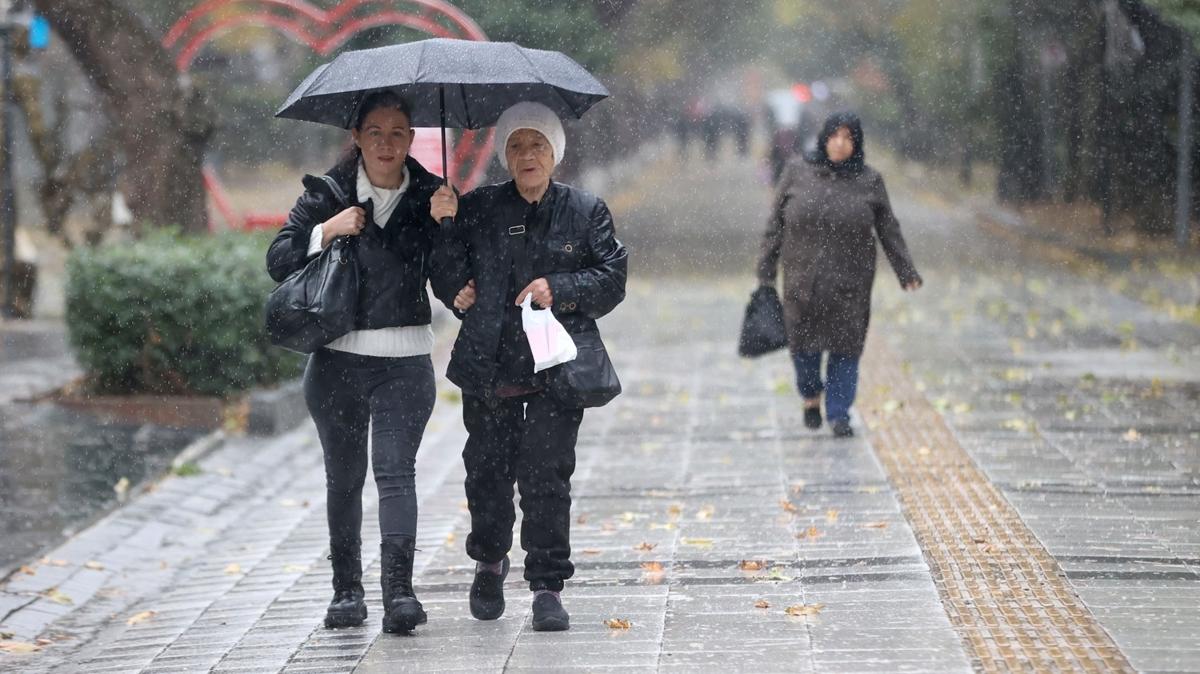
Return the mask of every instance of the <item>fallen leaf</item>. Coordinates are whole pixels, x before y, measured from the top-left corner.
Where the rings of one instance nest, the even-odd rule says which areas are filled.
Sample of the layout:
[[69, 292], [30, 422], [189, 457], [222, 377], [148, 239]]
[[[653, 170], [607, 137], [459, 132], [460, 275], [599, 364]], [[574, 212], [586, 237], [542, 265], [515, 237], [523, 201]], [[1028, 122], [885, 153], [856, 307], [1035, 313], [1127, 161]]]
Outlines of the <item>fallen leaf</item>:
[[681, 539], [681, 542], [686, 545], [697, 547], [708, 548], [713, 546], [713, 540], [708, 538], [688, 538], [686, 537]]
[[796, 539], [815, 539], [821, 537], [823, 534], [814, 526], [812, 526], [796, 534]]
[[763, 609], [767, 609], [770, 607], [770, 603], [764, 599], [759, 599], [754, 604], [755, 608]]
[[616, 530], [616, 526], [610, 522], [604, 522], [601, 526], [602, 530], [607, 532], [611, 532]]
[[282, 570], [286, 573], [302, 573], [307, 571], [308, 567], [304, 565], [296, 564], [285, 564]]
[[40, 647], [31, 643], [16, 641], [0, 641], [0, 652], [16, 654], [24, 654], [33, 653], [39, 651]]
[[927, 456], [931, 454], [931, 449], [927, 446], [922, 446], [917, 449], [918, 455]]
[[103, 564], [97, 561], [92, 560], [85, 563], [84, 567], [91, 570], [95, 570], [99, 571], [105, 568]]
[[588, 522], [588, 514], [584, 513], [579, 515], [577, 519], [577, 524], [584, 525]]
[[771, 581], [784, 582], [792, 581], [793, 577], [783, 574], [787, 567], [777, 566], [771, 569], [766, 579]]
[[760, 571], [766, 568], [766, 563], [759, 560], [742, 560], [739, 564], [739, 568], [743, 571]]
[[1130, 428], [1127, 432], [1122, 435], [1122, 439], [1128, 442], [1135, 442], [1141, 438], [1141, 434], [1134, 428]]
[[581, 554], [590, 555], [597, 555], [603, 552], [599, 549], [584, 549]]
[[618, 630], [627, 630], [631, 628], [632, 624], [630, 620], [626, 619], [611, 618], [604, 621], [604, 624], [611, 629]]
[[876, 521], [874, 522], [870, 522], [863, 525], [864, 528], [881, 529], [887, 528], [889, 524], [887, 521]]
[[827, 522], [831, 523], [836, 523], [839, 515], [839, 510], [830, 508], [826, 513], [826, 518]]
[[882, 410], [886, 413], [890, 413], [894, 412], [898, 410], [903, 406], [903, 402], [893, 399], [891, 399], [884, 402], [882, 406]]
[[63, 567], [68, 566], [68, 561], [61, 559], [52, 559], [44, 557], [39, 560], [40, 564], [59, 567]]
[[673, 530], [677, 528], [676, 523], [672, 522], [665, 523], [650, 523], [649, 528], [652, 530], [662, 529], [667, 530]]
[[43, 594], [46, 598], [55, 603], [63, 605], [73, 605], [73, 600], [67, 595], [63, 593], [57, 588], [51, 588]]
[[455, 542], [456, 538], [456, 534], [454, 532], [450, 532], [447, 536], [445, 542], [446, 545], [451, 545]]
[[667, 513], [670, 518], [675, 519], [681, 516], [682, 512], [682, 506], [678, 504], [673, 504], [667, 508]]
[[121, 477], [113, 487], [114, 492], [119, 502], [124, 502], [127, 498], [130, 482], [127, 477]]
[[227, 575], [237, 575], [242, 573], [242, 569], [239, 564], [235, 563], [230, 563], [225, 567], [224, 572]]
[[711, 505], [707, 505], [697, 512], [696, 519], [703, 521], [707, 521], [711, 519], [715, 512], [715, 507]]
[[636, 550], [639, 551], [651, 551], [655, 549], [658, 545], [647, 542], [643, 542], [633, 548]]
[[296, 507], [300, 506], [300, 502], [295, 499], [285, 498], [280, 501], [279, 504], [284, 507]]
[[792, 513], [797, 512], [797, 507], [788, 500], [783, 498], [779, 503], [782, 508], [786, 511]]
[[824, 607], [824, 604], [816, 603], [818, 604], [805, 605], [803, 604], [790, 606], [785, 609], [785, 613], [790, 616], [806, 616], [819, 614]]
[[637, 516], [635, 513], [626, 511], [621, 516], [621, 521], [628, 523], [633, 522]]
[[34, 643], [39, 646], [45, 646], [50, 645], [54, 643], [51, 639], [45, 638], [37, 638]]
[[641, 562], [641, 567], [644, 571], [652, 573], [659, 573], [663, 572], [663, 564], [657, 561]]
[[791, 485], [791, 491], [793, 494], [797, 494], [801, 493], [805, 489], [806, 483], [803, 481], [799, 481]]
[[12, 640], [15, 634], [11, 632], [0, 632], [0, 641]]
[[158, 611], [148, 610], [147, 611], [143, 611], [132, 616], [125, 622], [130, 626], [142, 623], [150, 619], [156, 615]]
[[27, 575], [36, 575], [36, 570], [32, 567], [25, 565], [19, 566], [19, 572], [23, 573]]

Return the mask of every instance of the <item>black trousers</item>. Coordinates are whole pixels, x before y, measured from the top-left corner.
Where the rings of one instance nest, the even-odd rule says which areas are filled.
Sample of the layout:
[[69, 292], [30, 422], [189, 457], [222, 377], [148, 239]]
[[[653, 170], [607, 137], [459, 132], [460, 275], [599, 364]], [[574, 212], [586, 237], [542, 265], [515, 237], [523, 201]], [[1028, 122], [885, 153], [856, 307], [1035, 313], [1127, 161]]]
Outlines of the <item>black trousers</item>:
[[487, 563], [500, 562], [512, 547], [514, 519], [514, 482], [519, 490], [522, 514], [521, 547], [526, 551], [524, 576], [532, 589], [562, 590], [564, 580], [573, 576], [574, 567], [570, 560], [570, 479], [575, 469], [575, 445], [584, 410], [564, 408], [543, 392], [495, 401], [490, 405], [482, 398], [464, 394], [464, 422], [469, 435], [463, 454], [467, 474], [465, 485], [472, 526], [465, 546], [471, 559]]
[[331, 546], [357, 545], [361, 534], [362, 512], [362, 492], [368, 464], [368, 431], [370, 435], [371, 459], [379, 497], [379, 525], [383, 539], [416, 535], [417, 509], [415, 486], [415, 458], [427, 423], [431, 415], [436, 395], [432, 363], [429, 355], [395, 358], [365, 356], [321, 348], [310, 357], [304, 376], [304, 391], [307, 405], [316, 425], [324, 454], [327, 489], [327, 515]]

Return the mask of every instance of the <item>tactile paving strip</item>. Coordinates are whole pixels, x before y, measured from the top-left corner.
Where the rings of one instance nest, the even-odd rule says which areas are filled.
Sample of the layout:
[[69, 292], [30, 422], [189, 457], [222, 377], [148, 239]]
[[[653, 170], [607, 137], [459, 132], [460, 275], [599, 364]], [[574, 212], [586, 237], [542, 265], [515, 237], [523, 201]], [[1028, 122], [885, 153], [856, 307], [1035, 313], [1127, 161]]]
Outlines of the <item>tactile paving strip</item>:
[[871, 338], [863, 358], [860, 410], [870, 429], [869, 439], [886, 471], [927, 560], [947, 613], [962, 637], [978, 670], [989, 672], [1036, 671], [1134, 671], [1122, 653], [1069, 585], [1061, 568], [1021, 520], [1016, 511], [978, 469], [939, 414], [914, 385], [895, 355], [880, 338]]

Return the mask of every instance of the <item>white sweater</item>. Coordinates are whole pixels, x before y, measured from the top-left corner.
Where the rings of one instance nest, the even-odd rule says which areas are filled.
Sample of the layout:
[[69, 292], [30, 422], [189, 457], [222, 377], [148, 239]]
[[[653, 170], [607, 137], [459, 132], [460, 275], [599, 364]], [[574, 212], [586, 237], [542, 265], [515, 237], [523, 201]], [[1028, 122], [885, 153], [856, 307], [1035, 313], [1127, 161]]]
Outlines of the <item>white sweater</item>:
[[[326, 344], [326, 348], [362, 355], [381, 357], [402, 357], [431, 354], [434, 339], [431, 325], [423, 325], [352, 331]], [[356, 189], [361, 204], [369, 200], [373, 202], [373, 215], [375, 222], [380, 228], [384, 227], [409, 186], [410, 178], [408, 171], [404, 168], [404, 178], [399, 188], [393, 190], [376, 187], [370, 182], [361, 161], [357, 173]], [[319, 224], [312, 229], [308, 251], [310, 257], [318, 254], [322, 251], [323, 225]]]

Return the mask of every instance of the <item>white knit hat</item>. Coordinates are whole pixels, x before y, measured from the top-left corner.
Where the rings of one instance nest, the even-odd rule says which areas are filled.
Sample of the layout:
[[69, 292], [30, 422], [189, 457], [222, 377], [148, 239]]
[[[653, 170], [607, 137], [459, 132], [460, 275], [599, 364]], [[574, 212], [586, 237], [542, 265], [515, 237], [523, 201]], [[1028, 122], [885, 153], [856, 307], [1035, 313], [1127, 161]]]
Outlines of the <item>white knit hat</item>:
[[499, 118], [496, 127], [496, 152], [502, 166], [507, 170], [506, 148], [509, 137], [518, 129], [530, 129], [540, 132], [549, 142], [553, 151], [555, 166], [561, 162], [565, 152], [565, 134], [560, 118], [548, 107], [542, 103], [524, 101], [517, 103], [505, 110]]

